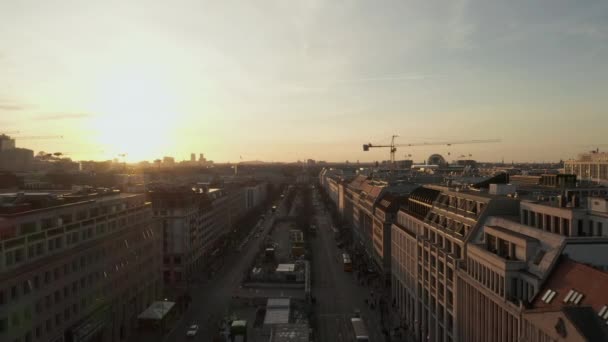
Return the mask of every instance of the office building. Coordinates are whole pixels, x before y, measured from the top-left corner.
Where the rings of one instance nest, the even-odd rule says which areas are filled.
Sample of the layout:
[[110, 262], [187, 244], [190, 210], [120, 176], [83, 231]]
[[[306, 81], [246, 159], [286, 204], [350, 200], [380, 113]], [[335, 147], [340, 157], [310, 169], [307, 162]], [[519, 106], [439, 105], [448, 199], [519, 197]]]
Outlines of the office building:
[[600, 184], [604, 185], [608, 184], [608, 152], [599, 152], [599, 149], [588, 153], [583, 153], [579, 155], [577, 159], [573, 159], [565, 161], [564, 166], [564, 172], [567, 174], [575, 174], [582, 181]]
[[144, 195], [128, 194], [105, 190], [90, 190], [64, 195], [16, 193], [0, 195], [0, 317], [0, 340], [25, 342], [34, 341], [127, 341], [134, 332], [137, 315], [158, 299], [162, 291], [161, 270], [162, 236], [152, 216], [152, 210]]
[[195, 278], [207, 264], [209, 257], [214, 256], [223, 245], [222, 237], [231, 232], [235, 222], [247, 212], [246, 205], [245, 187], [239, 185], [229, 186], [225, 188], [210, 188], [205, 185], [188, 186], [160, 185], [148, 193], [153, 206], [155, 217], [159, 219], [163, 236], [163, 279], [166, 286], [166, 292], [169, 297], [179, 299], [189, 294], [191, 284]]
[[465, 246], [488, 215], [505, 214], [518, 215], [518, 201], [510, 197], [491, 195], [474, 188], [468, 189], [457, 189], [440, 186], [428, 185], [415, 190], [410, 194], [405, 206], [401, 208], [397, 214], [397, 222], [392, 225], [391, 233], [392, 253], [391, 271], [392, 281], [392, 295], [399, 312], [403, 318], [403, 325], [420, 339], [426, 338], [431, 341], [458, 341], [458, 333], [455, 329], [458, 321], [457, 284], [456, 273], [465, 258]]

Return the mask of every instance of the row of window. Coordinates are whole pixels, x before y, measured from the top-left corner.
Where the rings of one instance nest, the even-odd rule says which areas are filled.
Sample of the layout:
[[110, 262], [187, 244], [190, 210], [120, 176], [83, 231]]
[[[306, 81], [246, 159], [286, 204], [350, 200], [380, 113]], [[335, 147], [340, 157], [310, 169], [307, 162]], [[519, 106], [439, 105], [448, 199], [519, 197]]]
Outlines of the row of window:
[[469, 275], [499, 296], [504, 297], [505, 283], [505, 278], [501, 275], [482, 264], [473, 259], [469, 258], [467, 260], [467, 272]]
[[83, 221], [89, 219], [93, 219], [99, 216], [121, 211], [141, 205], [143, 202], [128, 201], [123, 203], [108, 205], [86, 209], [82, 209], [75, 212], [69, 212], [35, 221], [25, 222], [19, 225], [19, 235], [27, 235], [42, 230], [50, 229], [70, 224], [74, 222]]
[[[27, 295], [33, 290], [37, 290], [43, 286], [50, 285], [53, 281], [57, 281], [78, 271], [83, 270], [110, 256], [118, 255], [117, 252], [124, 249], [132, 249], [132, 253], [128, 256], [135, 260], [145, 253], [150, 253], [154, 250], [141, 245], [136, 248], [131, 248], [128, 241], [136, 239], [135, 231], [129, 238], [114, 241], [110, 244], [96, 249], [95, 251], [90, 252], [85, 256], [73, 259], [70, 263], [66, 263], [51, 270], [47, 270], [35, 275], [30, 279], [20, 284], [15, 284], [10, 287], [10, 300], [18, 300], [20, 295]], [[0, 306], [8, 301], [9, 296], [5, 294], [9, 290], [0, 288]], [[106, 278], [113, 269], [117, 271], [125, 265], [124, 262], [116, 264], [105, 273]], [[142, 235], [150, 237], [154, 232], [150, 229], [142, 229]]]

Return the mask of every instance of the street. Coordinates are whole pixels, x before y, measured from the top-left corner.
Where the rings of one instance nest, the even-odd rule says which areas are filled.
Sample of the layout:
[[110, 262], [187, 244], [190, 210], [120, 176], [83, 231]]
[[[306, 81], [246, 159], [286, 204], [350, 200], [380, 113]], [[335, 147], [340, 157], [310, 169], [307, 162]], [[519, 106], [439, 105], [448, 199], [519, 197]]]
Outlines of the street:
[[[234, 291], [239, 288], [244, 272], [248, 269], [258, 250], [262, 238], [253, 238], [246, 244], [241, 252], [225, 251], [225, 257], [224, 264], [212, 278], [203, 283], [195, 283], [191, 285], [191, 291], [192, 301], [189, 308], [183, 315], [164, 339], [167, 342], [190, 341], [194, 340], [203, 341], [211, 341], [209, 336], [213, 336], [217, 331], [217, 323], [229, 313], [229, 306]], [[275, 214], [266, 214], [266, 218], [263, 223], [264, 231], [260, 236], [265, 236], [269, 231], [276, 216], [284, 214], [285, 210], [282, 204]], [[193, 324], [199, 324], [199, 330], [196, 338], [186, 338], [187, 327]]]
[[[380, 342], [384, 341], [380, 326], [378, 309], [371, 310], [364, 300], [369, 298], [370, 293], [369, 288], [358, 284], [354, 274], [344, 271], [341, 255], [342, 251], [336, 247], [331, 228], [331, 220], [328, 213], [321, 209], [317, 209], [316, 218], [318, 225], [317, 234], [312, 243], [313, 265], [313, 294], [316, 298], [315, 312], [317, 323], [315, 333], [318, 341], [354, 341], [355, 337], [350, 320], [354, 315], [355, 310], [360, 310], [363, 319], [368, 328], [371, 342]], [[314, 204], [318, 208], [322, 208], [318, 194], [315, 190], [313, 197]]]

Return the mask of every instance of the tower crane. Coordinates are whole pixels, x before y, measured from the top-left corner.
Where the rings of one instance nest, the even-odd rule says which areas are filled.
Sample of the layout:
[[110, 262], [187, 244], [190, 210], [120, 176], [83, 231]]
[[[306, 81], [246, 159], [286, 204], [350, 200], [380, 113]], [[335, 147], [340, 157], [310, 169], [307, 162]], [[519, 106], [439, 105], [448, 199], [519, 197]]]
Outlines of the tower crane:
[[395, 144], [395, 138], [400, 137], [397, 135], [392, 135], [390, 145], [381, 145], [369, 143], [363, 145], [363, 151], [368, 151], [372, 148], [390, 148], [390, 166], [391, 174], [394, 175], [395, 159], [395, 154], [398, 147], [408, 147], [431, 146], [439, 146], [443, 145], [448, 146], [466, 144], [493, 143], [500, 142], [500, 139], [470, 140], [464, 140], [436, 142], [403, 143], [399, 144]]

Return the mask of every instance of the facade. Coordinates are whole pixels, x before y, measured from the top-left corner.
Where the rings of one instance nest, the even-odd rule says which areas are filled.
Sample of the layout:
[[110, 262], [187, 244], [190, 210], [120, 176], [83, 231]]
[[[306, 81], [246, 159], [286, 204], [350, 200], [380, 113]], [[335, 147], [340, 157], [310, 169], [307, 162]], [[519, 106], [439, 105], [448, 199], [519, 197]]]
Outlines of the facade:
[[524, 224], [529, 225], [538, 229], [547, 231], [564, 236], [577, 237], [595, 236], [598, 237], [608, 237], [608, 202], [606, 197], [592, 197], [583, 198], [583, 206], [580, 199], [573, 195], [569, 201], [566, 196], [558, 196], [553, 200], [522, 200], [521, 204], [520, 221]]
[[457, 296], [458, 310], [457, 330], [460, 341], [520, 341], [520, 317], [523, 306], [528, 304], [536, 294], [559, 258], [566, 241], [565, 237], [549, 232], [536, 229], [504, 218], [489, 217], [467, 245], [465, 261], [457, 273]]
[[34, 164], [34, 154], [32, 150], [21, 148], [11, 148], [4, 150], [0, 151], [0, 171], [28, 171], [32, 169]]
[[15, 144], [15, 140], [4, 134], [0, 134], [0, 152], [3, 151], [15, 149], [16, 145]]
[[580, 180], [596, 183], [604, 185], [608, 184], [608, 153], [606, 152], [593, 151], [590, 153], [579, 154], [578, 159], [567, 160], [564, 164], [564, 173], [577, 175]]
[[245, 208], [248, 210], [255, 208], [262, 204], [267, 198], [267, 192], [268, 184], [265, 182], [252, 182], [246, 186], [246, 203]]
[[210, 189], [205, 186], [185, 187], [170, 187], [159, 188], [149, 193], [154, 210], [154, 215], [159, 219], [163, 233], [163, 278], [168, 291], [175, 295], [186, 294], [189, 290], [189, 285], [197, 274], [206, 264], [208, 257], [215, 255], [223, 242], [222, 238], [231, 231], [235, 222], [247, 212], [247, 195], [249, 188], [237, 185], [219, 189]]
[[459, 341], [456, 326], [459, 319], [456, 272], [464, 262], [466, 244], [479, 229], [483, 221], [489, 215], [518, 213], [518, 201], [504, 196], [493, 196], [478, 191], [462, 189], [457, 190], [446, 187], [429, 185], [413, 190], [407, 201], [407, 205], [397, 213], [397, 222], [391, 227], [392, 253], [392, 295], [398, 309], [404, 318], [403, 325], [420, 339], [425, 338], [431, 341]]
[[377, 266], [382, 272], [387, 282], [390, 282], [391, 260], [391, 225], [395, 220], [396, 214], [406, 197], [387, 193], [380, 198], [374, 213], [372, 238], [373, 246], [373, 259]]
[[142, 195], [103, 191], [59, 196], [47, 194], [1, 194], [0, 198], [3, 203], [0, 218], [0, 341], [127, 341], [134, 331], [137, 315], [158, 299], [162, 291], [161, 270], [162, 236], [153, 218], [151, 206]]
[[355, 181], [351, 182], [348, 186], [352, 195], [353, 217], [352, 223], [353, 239], [355, 246], [361, 247], [369, 257], [373, 259], [374, 251], [373, 237], [374, 213], [377, 201], [385, 191], [387, 184], [386, 182], [374, 181], [368, 179], [363, 176], [359, 176]]

